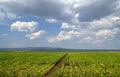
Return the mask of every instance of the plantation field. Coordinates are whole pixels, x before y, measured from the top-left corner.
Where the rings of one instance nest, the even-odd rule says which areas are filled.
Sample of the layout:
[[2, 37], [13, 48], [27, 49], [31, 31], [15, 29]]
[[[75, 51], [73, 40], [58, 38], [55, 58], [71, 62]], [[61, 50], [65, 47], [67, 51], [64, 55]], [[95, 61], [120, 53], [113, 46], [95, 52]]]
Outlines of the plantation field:
[[59, 59], [60, 58], [64, 55], [64, 53], [52, 52], [0, 52], [0, 77], [39, 77], [44, 75], [44, 73], [48, 71]]
[[64, 64], [63, 63], [63, 68], [58, 71], [59, 72], [54, 73], [53, 77], [56, 77], [54, 76], [59, 75], [59, 77], [120, 77], [120, 53], [118, 52], [69, 52], [69, 53]]
[[120, 53], [118, 52], [0, 52], [0, 77], [44, 77], [45, 73], [49, 72], [49, 71], [53, 66], [57, 66], [56, 63], [57, 62], [67, 53], [66, 57], [64, 58], [64, 62], [59, 64], [59, 66], [61, 65], [62, 67], [57, 67], [57, 68], [54, 72], [50, 73], [49, 77], [120, 77]]

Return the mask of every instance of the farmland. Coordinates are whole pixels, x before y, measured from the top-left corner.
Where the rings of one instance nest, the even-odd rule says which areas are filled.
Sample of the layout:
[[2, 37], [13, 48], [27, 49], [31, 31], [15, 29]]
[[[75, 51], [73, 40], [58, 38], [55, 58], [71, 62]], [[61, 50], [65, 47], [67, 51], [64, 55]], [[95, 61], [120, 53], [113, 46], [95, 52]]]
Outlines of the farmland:
[[64, 59], [64, 61], [65, 62], [61, 63], [61, 67], [57, 67], [57, 70], [56, 70], [51, 73], [50, 73], [49, 77], [119, 77], [120, 75], [120, 54], [119, 52], [0, 52], [0, 77], [44, 77], [45, 73], [49, 72], [50, 69], [54, 66], [55, 66], [56, 62], [58, 62], [60, 58], [64, 56], [67, 53], [67, 55]]

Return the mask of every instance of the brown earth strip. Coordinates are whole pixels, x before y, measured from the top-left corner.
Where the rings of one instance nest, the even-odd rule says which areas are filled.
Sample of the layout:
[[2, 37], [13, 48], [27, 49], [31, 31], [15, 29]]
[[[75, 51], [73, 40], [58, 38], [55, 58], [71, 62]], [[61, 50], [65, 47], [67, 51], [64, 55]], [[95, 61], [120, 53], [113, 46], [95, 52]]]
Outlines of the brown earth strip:
[[56, 63], [48, 72], [44, 74], [44, 77], [48, 77], [50, 75], [54, 72], [58, 70], [60, 68], [61, 68], [66, 56], [69, 54], [65, 54], [64, 56], [60, 58], [60, 60], [56, 62]]

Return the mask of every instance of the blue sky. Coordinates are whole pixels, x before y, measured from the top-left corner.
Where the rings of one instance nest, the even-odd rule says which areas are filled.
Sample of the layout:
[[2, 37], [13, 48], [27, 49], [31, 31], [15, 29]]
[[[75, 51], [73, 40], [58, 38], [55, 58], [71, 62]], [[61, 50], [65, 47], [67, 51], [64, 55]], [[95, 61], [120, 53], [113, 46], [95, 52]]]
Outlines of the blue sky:
[[120, 0], [56, 0], [58, 1], [52, 0], [0, 0], [0, 48], [13, 47], [11, 48], [18, 47], [56, 47], [65, 48], [84, 49], [120, 49]]

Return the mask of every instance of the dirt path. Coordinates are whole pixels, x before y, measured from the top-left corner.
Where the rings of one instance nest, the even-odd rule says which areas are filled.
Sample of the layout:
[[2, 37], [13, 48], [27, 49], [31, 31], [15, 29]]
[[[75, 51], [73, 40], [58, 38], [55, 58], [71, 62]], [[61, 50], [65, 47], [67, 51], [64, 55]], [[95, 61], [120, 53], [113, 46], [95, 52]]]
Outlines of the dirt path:
[[58, 62], [56, 62], [56, 63], [48, 72], [44, 74], [44, 77], [48, 77], [50, 75], [54, 72], [58, 70], [60, 68], [61, 68], [66, 56], [69, 54], [65, 54], [63, 57], [62, 56]]

